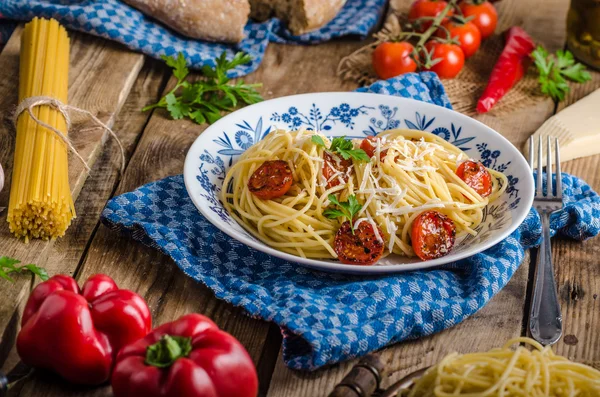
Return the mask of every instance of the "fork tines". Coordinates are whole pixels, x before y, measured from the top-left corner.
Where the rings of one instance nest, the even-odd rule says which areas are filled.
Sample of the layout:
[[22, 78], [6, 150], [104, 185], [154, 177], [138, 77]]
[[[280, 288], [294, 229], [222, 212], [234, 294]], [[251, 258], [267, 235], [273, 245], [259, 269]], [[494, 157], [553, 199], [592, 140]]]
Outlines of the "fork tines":
[[562, 200], [562, 187], [561, 172], [560, 157], [559, 142], [556, 137], [554, 147], [556, 169], [556, 194], [554, 193], [552, 177], [552, 150], [551, 137], [547, 135], [546, 160], [546, 192], [544, 193], [542, 176], [543, 166], [543, 137], [539, 136], [538, 146], [537, 167], [534, 167], [534, 139], [532, 135], [529, 141], [529, 164], [532, 170], [537, 169], [537, 178], [536, 199], [544, 197]]

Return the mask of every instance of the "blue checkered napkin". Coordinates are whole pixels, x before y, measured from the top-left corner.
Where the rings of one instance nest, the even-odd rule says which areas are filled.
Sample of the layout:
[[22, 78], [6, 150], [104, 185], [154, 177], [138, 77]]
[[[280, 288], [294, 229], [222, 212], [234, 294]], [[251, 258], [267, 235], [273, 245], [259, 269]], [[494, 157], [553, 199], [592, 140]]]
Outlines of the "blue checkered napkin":
[[174, 32], [135, 9], [117, 0], [94, 1], [90, 0], [1, 0], [0, 5], [0, 15], [5, 18], [19, 20], [28, 20], [36, 16], [56, 19], [64, 25], [72, 29], [89, 33], [122, 43], [133, 50], [140, 51], [157, 59], [162, 55], [174, 55], [181, 51], [192, 68], [200, 68], [206, 64], [213, 65], [213, 60], [225, 50], [231, 58], [236, 51], [244, 51], [253, 57], [253, 63], [237, 67], [229, 77], [238, 77], [249, 73], [257, 69], [261, 62], [269, 42], [306, 44], [322, 42], [338, 37], [349, 35], [366, 36], [377, 22], [383, 11], [386, 0], [349, 0], [334, 20], [319, 30], [300, 36], [293, 36], [278, 20], [274, 19], [261, 23], [250, 21], [245, 28], [246, 39], [235, 45], [228, 45], [204, 42], [186, 38]]
[[[524, 250], [537, 243], [540, 237], [540, 221], [533, 210], [518, 230], [502, 242], [484, 252], [441, 269], [374, 277], [357, 277], [315, 272], [256, 251], [234, 240], [210, 224], [196, 209], [186, 193], [182, 176], [175, 176], [145, 185], [132, 192], [113, 198], [102, 213], [103, 222], [111, 229], [122, 231], [136, 239], [169, 255], [185, 273], [210, 288], [217, 297], [245, 309], [250, 315], [277, 323], [284, 330], [283, 353], [286, 364], [293, 369], [312, 369], [362, 355], [391, 343], [432, 334], [459, 323], [485, 305], [509, 280], [523, 259]], [[581, 240], [597, 235], [600, 230], [600, 198], [584, 181], [563, 173], [566, 206], [551, 223], [554, 230], [573, 238]]]
[[[254, 250], [225, 235], [206, 220], [197, 210], [187, 195], [182, 176], [173, 176], [144, 186], [109, 201], [101, 217], [105, 224], [169, 255], [186, 274], [210, 288], [217, 297], [245, 309], [250, 315], [274, 322], [281, 327], [284, 335], [283, 348], [284, 361], [290, 368], [310, 370], [362, 355], [391, 343], [435, 333], [459, 323], [485, 305], [509, 280], [523, 259], [524, 250], [538, 243], [540, 238], [540, 220], [533, 210], [518, 230], [497, 245], [481, 253], [443, 268], [388, 276], [360, 277], [315, 272]], [[600, 232], [600, 198], [585, 182], [563, 173], [566, 206], [551, 222], [552, 227], [564, 235], [581, 241]], [[431, 73], [405, 75], [375, 84], [361, 91], [406, 96], [451, 108], [440, 81]]]

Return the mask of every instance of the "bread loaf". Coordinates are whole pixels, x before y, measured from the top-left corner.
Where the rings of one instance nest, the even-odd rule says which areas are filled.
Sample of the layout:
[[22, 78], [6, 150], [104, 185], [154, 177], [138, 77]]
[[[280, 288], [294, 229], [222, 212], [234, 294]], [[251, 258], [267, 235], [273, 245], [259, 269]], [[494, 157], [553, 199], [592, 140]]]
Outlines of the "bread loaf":
[[192, 38], [212, 41], [233, 43], [241, 41], [244, 36], [244, 29], [250, 13], [250, 5], [248, 0], [122, 0], [126, 3], [138, 9], [144, 13], [162, 22], [172, 29], [184, 35]]
[[267, 19], [273, 15], [287, 23], [289, 29], [293, 34], [298, 35], [306, 33], [317, 29], [325, 25], [335, 17], [344, 5], [347, 0], [250, 0], [251, 6], [251, 17], [260, 21]]

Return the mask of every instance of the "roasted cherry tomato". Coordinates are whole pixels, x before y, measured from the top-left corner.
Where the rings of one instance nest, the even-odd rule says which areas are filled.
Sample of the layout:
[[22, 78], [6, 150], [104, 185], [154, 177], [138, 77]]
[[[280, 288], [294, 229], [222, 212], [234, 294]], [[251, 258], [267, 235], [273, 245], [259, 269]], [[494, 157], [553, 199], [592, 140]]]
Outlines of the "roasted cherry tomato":
[[461, 178], [468, 186], [472, 188], [482, 197], [486, 197], [490, 195], [492, 191], [492, 179], [491, 175], [485, 166], [481, 162], [470, 160], [468, 160], [461, 163], [458, 167], [456, 171], [457, 176]]
[[457, 45], [428, 41], [425, 46], [426, 50], [432, 54], [432, 60], [441, 59], [441, 60], [431, 67], [426, 69], [434, 72], [441, 78], [455, 78], [461, 70], [464, 64], [464, 54], [461, 48]]
[[[446, 1], [436, 0], [416, 0], [411, 6], [409, 12], [409, 20], [414, 21], [420, 18], [427, 17], [431, 18], [435, 17], [444, 10], [448, 3]], [[433, 21], [424, 21], [417, 30], [423, 32], [428, 29], [431, 25]], [[448, 17], [453, 16], [453, 10], [451, 9], [448, 13]], [[447, 18], [444, 18], [444, 22], [448, 20]]]
[[293, 178], [292, 172], [286, 161], [281, 160], [265, 161], [252, 175], [248, 182], [248, 187], [251, 193], [263, 200], [269, 200], [283, 196], [292, 186]]
[[377, 74], [382, 79], [386, 79], [406, 73], [415, 72], [417, 68], [415, 61], [410, 56], [414, 48], [409, 42], [385, 42], [378, 45], [374, 51], [372, 57], [372, 61], [373, 67]]
[[[323, 168], [323, 175], [327, 182], [327, 189], [337, 186], [343, 181], [343, 184], [347, 182], [349, 177], [348, 172], [349, 169], [352, 165], [352, 160], [350, 159], [346, 160], [340, 157], [335, 154], [325, 151], [323, 154], [324, 163]], [[333, 176], [341, 172], [341, 174], [335, 177]]]
[[465, 18], [474, 17], [471, 21], [479, 30], [481, 34], [481, 38], [484, 39], [492, 35], [496, 29], [498, 16], [496, 9], [489, 1], [473, 0], [467, 0], [460, 3], [460, 8]]
[[[345, 221], [337, 232], [334, 241], [334, 249], [342, 263], [360, 265], [371, 265], [377, 262], [381, 258], [384, 248], [384, 243], [377, 238], [374, 227], [371, 223], [362, 221], [355, 229], [353, 234], [350, 223], [351, 222]], [[376, 227], [380, 237], [383, 235], [379, 227]]]
[[[373, 157], [377, 148], [377, 144], [380, 140], [380, 138], [373, 136], [369, 136], [361, 141], [360, 149], [366, 152], [366, 153], [370, 158]], [[387, 154], [387, 149], [380, 152], [380, 161], [384, 160]]]
[[480, 46], [481, 40], [481, 34], [478, 28], [471, 22], [462, 23], [451, 21], [442, 25], [447, 30], [441, 29], [437, 31], [436, 35], [443, 38], [447, 38], [447, 34], [446, 30], [450, 33], [450, 37], [459, 41], [460, 43], [460, 47], [464, 54], [465, 58], [468, 58], [476, 53]]
[[423, 260], [428, 260], [438, 258], [447, 255], [451, 250], [455, 241], [456, 230], [453, 221], [443, 214], [437, 211], [426, 211], [417, 216], [412, 225], [411, 237], [413, 250], [418, 257]]

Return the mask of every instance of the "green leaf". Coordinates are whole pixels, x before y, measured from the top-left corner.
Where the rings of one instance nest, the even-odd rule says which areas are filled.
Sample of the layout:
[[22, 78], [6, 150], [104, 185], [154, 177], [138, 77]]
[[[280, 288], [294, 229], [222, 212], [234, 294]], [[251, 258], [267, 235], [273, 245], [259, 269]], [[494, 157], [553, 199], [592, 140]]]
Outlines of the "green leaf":
[[345, 136], [341, 136], [343, 137], [336, 137], [332, 140], [332, 144], [331, 145], [330, 150], [337, 152], [339, 148], [340, 149], [345, 150], [349, 150], [353, 149], [353, 145], [351, 141], [347, 140]]
[[200, 109], [199, 109], [192, 112], [189, 115], [192, 120], [199, 124], [202, 124], [206, 122], [206, 118], [205, 117]]
[[328, 208], [324, 210], [323, 215], [330, 219], [335, 219], [339, 217], [346, 217], [346, 213], [340, 210]]
[[173, 119], [181, 119], [189, 114], [189, 106], [179, 101], [177, 97], [172, 93], [168, 93], [165, 98], [167, 105], [166, 107]]
[[587, 81], [591, 79], [590, 73], [586, 71], [584, 65], [575, 62], [573, 54], [567, 50], [559, 50], [553, 55], [548, 53], [542, 46], [538, 46], [531, 54], [539, 73], [539, 78], [540, 88], [541, 92], [551, 97], [555, 100], [562, 101], [570, 89], [569, 85], [566, 79], [579, 83]]
[[186, 65], [186, 61], [184, 56], [182, 53], [178, 53], [178, 57], [176, 58], [169, 56], [160, 56], [166, 62], [169, 67], [173, 68], [173, 75], [177, 78], [178, 82], [182, 81], [186, 78], [189, 73], [189, 71]]
[[325, 143], [321, 137], [317, 135], [313, 135], [311, 138], [311, 141], [318, 146], [326, 148], [326, 144]]
[[47, 272], [44, 268], [36, 266], [37, 265], [32, 264], [28, 264], [19, 268], [20, 272], [27, 270], [36, 275], [43, 281], [45, 281], [49, 279], [48, 273]]
[[18, 267], [14, 265], [21, 263], [20, 261], [3, 255], [0, 259], [0, 277], [8, 281], [13, 282], [15, 281], [8, 275], [11, 273], [22, 273], [28, 271], [37, 276], [44, 281], [48, 279], [48, 275], [46, 270], [33, 264], [30, 264]]
[[329, 194], [328, 196], [328, 200], [332, 203], [336, 205], [341, 206], [341, 205], [337, 198], [334, 194]]
[[367, 154], [364, 150], [360, 149], [354, 149], [350, 150], [338, 149], [337, 152], [338, 153], [346, 160], [350, 159], [350, 158], [354, 159], [358, 161], [364, 161], [369, 162], [370, 160], [369, 156]]

